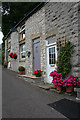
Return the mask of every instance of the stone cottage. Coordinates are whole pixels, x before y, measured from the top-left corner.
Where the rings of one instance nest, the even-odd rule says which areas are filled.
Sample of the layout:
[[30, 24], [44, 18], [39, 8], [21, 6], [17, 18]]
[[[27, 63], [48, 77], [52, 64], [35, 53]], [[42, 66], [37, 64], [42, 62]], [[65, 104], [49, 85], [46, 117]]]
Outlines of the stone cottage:
[[[58, 41], [61, 41], [64, 45], [65, 41], [66, 40], [70, 40], [75, 46], [75, 51], [72, 57], [72, 68], [71, 73], [80, 77], [80, 73], [79, 75], [80, 69], [80, 55], [79, 50], [80, 52], [80, 48], [79, 33], [80, 35], [79, 21], [80, 3], [78, 2], [48, 2], [46, 3], [41, 3], [25, 17], [12, 29], [10, 31], [5, 38], [5, 59], [8, 63], [10, 60], [11, 65], [10, 69], [14, 71], [18, 71], [18, 67], [22, 65], [23, 66], [25, 67], [25, 74], [28, 75], [32, 75], [34, 70], [40, 69], [43, 71], [44, 81], [45, 82], [51, 83], [51, 79], [52, 80], [49, 76], [50, 72], [56, 69], [57, 65], [56, 67], [57, 53], [57, 45]], [[10, 58], [9, 55], [10, 52], [14, 52], [17, 53], [18, 56], [16, 60]]]

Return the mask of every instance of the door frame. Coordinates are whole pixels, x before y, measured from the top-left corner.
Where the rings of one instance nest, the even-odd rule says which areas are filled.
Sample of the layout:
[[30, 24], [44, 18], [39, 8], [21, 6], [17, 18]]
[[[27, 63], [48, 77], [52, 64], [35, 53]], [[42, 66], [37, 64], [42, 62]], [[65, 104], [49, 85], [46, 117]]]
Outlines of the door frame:
[[[47, 81], [49, 84], [48, 75], [48, 71], [49, 59], [49, 48], [51, 48], [55, 46], [56, 46], [56, 62], [57, 60], [57, 49], [56, 42], [49, 44], [48, 45], [48, 40], [46, 40], [46, 52], [47, 62], [46, 60], [47, 64], [47, 68], [46, 73], [47, 71]], [[55, 65], [55, 68], [57, 68], [56, 63], [52, 65]], [[56, 35], [55, 38], [56, 40]]]
[[[33, 57], [34, 57], [34, 51], [33, 51], [33, 47], [34, 47], [33, 42], [39, 38], [40, 39], [40, 37], [37, 37], [37, 38], [32, 39], [32, 62], [33, 64], [32, 64], [32, 70], [34, 72], [34, 60]], [[40, 68], [41, 68], [41, 52], [40, 52]], [[37, 42], [36, 43], [39, 43], [40, 41]], [[41, 49], [41, 47], [40, 48]], [[41, 51], [41, 50], [40, 51]]]

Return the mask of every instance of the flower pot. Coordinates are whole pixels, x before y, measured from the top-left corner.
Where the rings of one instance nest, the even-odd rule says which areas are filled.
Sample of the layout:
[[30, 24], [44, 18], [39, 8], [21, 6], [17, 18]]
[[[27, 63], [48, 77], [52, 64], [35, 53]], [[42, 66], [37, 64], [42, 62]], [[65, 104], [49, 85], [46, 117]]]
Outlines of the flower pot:
[[57, 86], [58, 85], [53, 84], [53, 88], [55, 88], [56, 90]]
[[22, 75], [23, 75], [23, 71], [19, 71], [19, 74]]
[[57, 91], [61, 91], [60, 92], [62, 91], [62, 86], [57, 86]]
[[40, 74], [36, 74], [36, 77], [40, 77], [42, 75]]
[[67, 87], [66, 88], [66, 92], [73, 92], [73, 86], [69, 86]]

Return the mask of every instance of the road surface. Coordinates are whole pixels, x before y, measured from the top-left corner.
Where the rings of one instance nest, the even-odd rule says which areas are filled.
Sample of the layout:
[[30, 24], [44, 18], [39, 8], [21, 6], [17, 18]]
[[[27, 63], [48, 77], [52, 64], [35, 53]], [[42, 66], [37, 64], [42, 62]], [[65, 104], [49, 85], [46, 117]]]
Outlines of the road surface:
[[31, 84], [31, 83], [26, 82], [25, 80], [18, 78], [18, 74], [17, 73], [3, 68], [2, 77], [2, 117], [5, 118], [65, 118], [65, 116], [60, 113], [54, 109], [53, 109], [49, 106], [48, 105], [48, 104], [59, 100], [65, 97], [63, 96], [65, 95], [58, 94], [54, 92], [48, 91]]

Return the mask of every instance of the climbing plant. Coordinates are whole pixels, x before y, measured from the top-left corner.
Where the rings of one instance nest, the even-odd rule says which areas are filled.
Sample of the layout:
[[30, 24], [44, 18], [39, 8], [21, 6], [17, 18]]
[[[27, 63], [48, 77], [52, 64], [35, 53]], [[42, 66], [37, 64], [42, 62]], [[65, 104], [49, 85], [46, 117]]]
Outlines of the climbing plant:
[[71, 61], [71, 55], [73, 54], [74, 50], [74, 45], [71, 45], [73, 44], [69, 41], [67, 41], [63, 47], [61, 44], [60, 49], [60, 50], [58, 54], [57, 65], [57, 72], [62, 73], [64, 79], [67, 75], [68, 75], [71, 70], [72, 66]]

